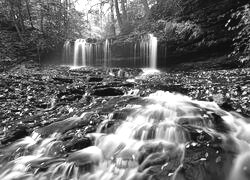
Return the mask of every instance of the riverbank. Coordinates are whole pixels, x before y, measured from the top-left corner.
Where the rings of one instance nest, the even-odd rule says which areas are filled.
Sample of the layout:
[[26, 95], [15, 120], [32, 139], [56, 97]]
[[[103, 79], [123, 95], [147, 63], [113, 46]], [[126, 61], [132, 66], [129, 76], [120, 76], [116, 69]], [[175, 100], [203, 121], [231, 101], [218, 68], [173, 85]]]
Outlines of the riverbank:
[[[68, 67], [48, 65], [44, 66], [34, 63], [23, 63], [8, 71], [0, 74], [0, 93], [1, 109], [0, 113], [1, 123], [1, 144], [7, 144], [31, 133], [34, 129], [39, 128], [64, 119], [87, 112], [93, 113], [94, 117], [99, 117], [97, 121], [113, 112], [118, 111], [129, 101], [135, 97], [140, 98], [159, 90], [179, 93], [190, 96], [194, 99], [210, 101], [214, 101], [227, 111], [234, 111], [250, 117], [250, 68], [223, 70], [199, 71], [170, 73], [162, 72], [148, 73], [149, 71], [144, 72], [140, 69], [132, 69], [126, 68], [122, 69], [116, 68], [111, 69], [105, 68], [97, 68], [89, 67], [77, 69], [71, 69]], [[94, 132], [96, 127], [92, 127]]]

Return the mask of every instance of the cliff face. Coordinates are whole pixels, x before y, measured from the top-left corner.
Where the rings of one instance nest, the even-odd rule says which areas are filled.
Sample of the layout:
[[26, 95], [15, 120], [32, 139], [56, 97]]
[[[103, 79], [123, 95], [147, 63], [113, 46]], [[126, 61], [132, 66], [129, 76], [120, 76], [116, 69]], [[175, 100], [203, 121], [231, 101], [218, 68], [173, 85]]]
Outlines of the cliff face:
[[[225, 26], [231, 15], [234, 12], [242, 6], [250, 2], [246, 0], [182, 0], [181, 2], [182, 10], [178, 18], [177, 17], [177, 22], [191, 22], [196, 25], [199, 29], [198, 35], [194, 37], [192, 33], [185, 38], [180, 38], [176, 41], [161, 41], [159, 49], [159, 59], [162, 64], [172, 64], [181, 62], [194, 61], [204, 60], [213, 57], [217, 57], [229, 54], [232, 50], [232, 40], [237, 32], [228, 31]], [[234, 20], [234, 22], [232, 21], [232, 25], [236, 24], [238, 20]]]

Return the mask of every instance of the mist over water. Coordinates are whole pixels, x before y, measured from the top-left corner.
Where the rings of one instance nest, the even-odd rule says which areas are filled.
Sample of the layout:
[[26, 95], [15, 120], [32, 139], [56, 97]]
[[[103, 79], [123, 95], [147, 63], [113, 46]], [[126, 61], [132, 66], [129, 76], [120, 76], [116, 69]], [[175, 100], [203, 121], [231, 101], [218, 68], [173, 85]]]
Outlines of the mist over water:
[[[213, 102], [205, 102], [192, 100], [188, 97], [178, 94], [173, 94], [168, 92], [158, 91], [144, 98], [137, 103], [128, 107], [131, 111], [124, 122], [118, 124], [110, 131], [108, 124], [112, 118], [113, 114], [111, 113], [108, 118], [101, 123], [96, 133], [86, 135], [93, 141], [91, 146], [69, 153], [65, 153], [65, 148], [60, 138], [63, 135], [56, 133], [47, 137], [41, 137], [44, 133], [45, 129], [34, 131], [32, 135], [21, 140], [9, 146], [2, 150], [0, 155], [1, 163], [0, 178], [4, 180], [20, 179], [27, 180], [35, 179], [39, 180], [50, 179], [58, 179], [111, 180], [115, 179], [120, 180], [160, 179], [183, 180], [194, 179], [201, 180], [218, 179], [231, 180], [235, 179], [242, 180], [249, 179], [249, 142], [250, 138], [249, 127], [244, 118], [237, 114], [227, 112], [221, 109]], [[76, 117], [66, 121], [70, 124], [79, 122], [88, 114], [84, 113], [80, 117]]]

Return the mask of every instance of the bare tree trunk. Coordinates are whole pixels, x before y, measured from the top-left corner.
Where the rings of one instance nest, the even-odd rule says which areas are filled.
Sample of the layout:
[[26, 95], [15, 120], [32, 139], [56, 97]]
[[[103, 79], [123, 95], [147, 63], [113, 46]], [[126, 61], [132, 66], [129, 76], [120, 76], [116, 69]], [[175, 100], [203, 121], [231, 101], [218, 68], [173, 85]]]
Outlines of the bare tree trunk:
[[29, 0], [25, 0], [26, 4], [26, 8], [28, 13], [30, 24], [32, 28], [33, 30], [34, 28], [31, 16], [29, 4]]
[[14, 10], [14, 7], [11, 0], [7, 1], [9, 2], [10, 8], [11, 17], [17, 32], [19, 39], [23, 42], [24, 41], [20, 30], [18, 26], [18, 24]]
[[114, 9], [114, 0], [110, 0], [111, 14], [111, 23], [112, 21], [111, 27], [111, 31], [113, 36], [115, 36], [116, 35], [115, 24]]
[[101, 30], [103, 27], [103, 0], [101, 0], [99, 11], [100, 23]]
[[43, 8], [41, 4], [40, 6], [40, 29], [43, 34], [44, 32], [44, 28], [43, 23], [44, 17], [43, 12]]
[[142, 5], [143, 3], [145, 14], [145, 18], [148, 18], [150, 14], [150, 12], [149, 5], [147, 0], [141, 0]]
[[125, 0], [121, 0], [121, 6], [122, 10], [123, 20], [126, 21], [127, 19], [127, 13], [125, 5]]
[[69, 31], [68, 33], [69, 29], [69, 23], [68, 16], [69, 18], [68, 13], [69, 3], [71, 3], [67, 0], [65, 0], [64, 15], [65, 30], [65, 38], [68, 39], [68, 37]]
[[119, 26], [122, 31], [123, 25], [123, 24], [120, 12], [119, 7], [118, 0], [114, 0], [115, 4], [115, 6], [116, 14]]
[[19, 0], [17, 4], [18, 11], [18, 15], [21, 28], [22, 31], [25, 31], [24, 20], [22, 12], [22, 4], [20, 0]]

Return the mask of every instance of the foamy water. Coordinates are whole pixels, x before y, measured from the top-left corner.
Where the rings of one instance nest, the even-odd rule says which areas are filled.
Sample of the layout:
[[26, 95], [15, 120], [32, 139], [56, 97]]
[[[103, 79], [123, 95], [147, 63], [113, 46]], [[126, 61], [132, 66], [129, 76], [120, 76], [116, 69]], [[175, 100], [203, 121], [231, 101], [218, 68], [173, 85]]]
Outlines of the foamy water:
[[86, 135], [92, 139], [94, 145], [71, 153], [66, 153], [63, 144], [60, 140], [61, 134], [54, 134], [46, 138], [42, 138], [39, 134], [35, 132], [30, 136], [19, 141], [2, 150], [0, 154], [1, 166], [0, 175], [0, 179], [9, 180], [17, 179], [30, 180], [34, 179], [37, 180], [55, 179], [66, 180], [70, 179], [75, 180], [129, 180], [160, 179], [183, 180], [191, 178], [194, 180], [208, 180], [216, 178], [228, 180], [245, 180], [250, 178], [249, 174], [250, 170], [250, 150], [249, 146], [250, 138], [250, 127], [244, 118], [237, 114], [227, 112], [219, 108], [217, 104], [210, 102], [195, 101], [188, 97], [182, 95], [169, 93], [169, 92], [158, 91], [142, 99], [142, 103], [128, 106], [132, 111], [122, 123], [115, 128], [114, 133], [104, 134], [105, 124], [109, 122], [109, 118], [101, 123], [96, 133]]

